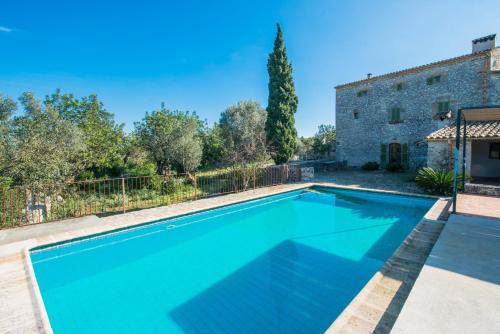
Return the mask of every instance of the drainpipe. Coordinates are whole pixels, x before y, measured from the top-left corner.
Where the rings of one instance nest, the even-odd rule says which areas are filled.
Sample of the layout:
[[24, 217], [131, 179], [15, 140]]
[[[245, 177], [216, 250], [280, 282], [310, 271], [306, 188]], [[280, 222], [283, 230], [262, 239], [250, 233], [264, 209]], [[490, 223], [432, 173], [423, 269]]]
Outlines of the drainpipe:
[[456, 134], [455, 143], [456, 145], [454, 155], [454, 170], [453, 191], [453, 202], [452, 213], [456, 213], [457, 188], [458, 165], [459, 154], [460, 142], [460, 138], [461, 114], [462, 110], [460, 108], [457, 113], [456, 128]]

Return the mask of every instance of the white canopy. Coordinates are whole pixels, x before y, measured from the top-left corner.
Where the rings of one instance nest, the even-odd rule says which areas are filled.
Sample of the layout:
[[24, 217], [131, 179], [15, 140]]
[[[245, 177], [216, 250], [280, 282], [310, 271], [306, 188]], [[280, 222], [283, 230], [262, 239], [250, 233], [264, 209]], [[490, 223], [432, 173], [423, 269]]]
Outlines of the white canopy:
[[462, 109], [461, 112], [463, 116], [466, 121], [500, 121], [500, 106], [496, 107], [484, 107], [472, 108]]

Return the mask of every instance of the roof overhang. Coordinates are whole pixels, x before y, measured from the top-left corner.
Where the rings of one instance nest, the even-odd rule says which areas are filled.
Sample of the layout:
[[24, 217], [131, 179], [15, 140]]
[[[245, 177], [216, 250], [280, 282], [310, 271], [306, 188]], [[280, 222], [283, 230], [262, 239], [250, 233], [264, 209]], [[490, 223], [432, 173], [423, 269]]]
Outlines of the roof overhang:
[[463, 117], [466, 121], [500, 121], [500, 106], [494, 106], [490, 107], [483, 107], [465, 108], [460, 110]]

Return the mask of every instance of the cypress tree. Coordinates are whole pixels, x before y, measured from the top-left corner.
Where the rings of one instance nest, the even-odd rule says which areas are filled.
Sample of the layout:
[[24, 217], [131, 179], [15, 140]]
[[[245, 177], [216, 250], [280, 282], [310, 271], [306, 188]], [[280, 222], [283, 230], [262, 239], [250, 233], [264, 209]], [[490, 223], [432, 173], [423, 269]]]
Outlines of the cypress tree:
[[292, 67], [288, 60], [281, 27], [278, 23], [273, 52], [269, 55], [267, 67], [269, 75], [269, 82], [268, 87], [269, 91], [267, 112], [266, 129], [267, 140], [271, 155], [276, 164], [285, 163], [291, 158], [295, 151], [297, 144], [297, 132], [295, 128], [295, 122], [294, 115], [297, 110], [298, 98], [295, 94], [295, 90], [292, 75]]

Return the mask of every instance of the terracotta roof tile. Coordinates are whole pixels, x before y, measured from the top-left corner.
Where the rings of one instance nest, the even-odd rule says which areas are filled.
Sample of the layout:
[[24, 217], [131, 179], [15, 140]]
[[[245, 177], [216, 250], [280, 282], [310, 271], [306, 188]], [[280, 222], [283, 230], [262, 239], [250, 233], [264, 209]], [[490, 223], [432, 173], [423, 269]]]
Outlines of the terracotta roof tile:
[[[500, 121], [473, 121], [467, 123], [467, 137], [477, 139], [496, 138], [500, 138]], [[426, 137], [427, 141], [428, 140], [454, 139], [456, 135], [456, 125], [451, 125], [435, 131]], [[461, 127], [461, 132], [463, 135], [463, 124]]]

